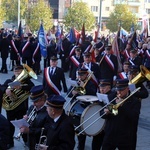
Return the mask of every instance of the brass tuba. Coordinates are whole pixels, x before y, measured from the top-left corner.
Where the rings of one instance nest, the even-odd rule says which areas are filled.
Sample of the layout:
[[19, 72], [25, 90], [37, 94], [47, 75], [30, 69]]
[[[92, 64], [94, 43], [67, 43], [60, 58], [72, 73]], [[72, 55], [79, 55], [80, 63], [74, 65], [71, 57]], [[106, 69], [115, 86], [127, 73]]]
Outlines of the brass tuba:
[[131, 84], [133, 83], [136, 84], [145, 82], [146, 80], [150, 80], [150, 72], [145, 66], [141, 65], [140, 67], [140, 71], [142, 71], [128, 83]]
[[[6, 93], [3, 94], [3, 98], [2, 101], [3, 99], [2, 106], [3, 108], [9, 111], [9, 110], [13, 110], [14, 109], [18, 106], [24, 101], [28, 98], [29, 94], [29, 91], [24, 91], [21, 89], [17, 90], [19, 89], [13, 89], [12, 92], [12, 96], [10, 97], [6, 95]], [[24, 83], [26, 79], [31, 77], [35, 79], [37, 79], [37, 75], [34, 72], [27, 64], [23, 64], [24, 69], [21, 73], [13, 82], [20, 82], [21, 84], [25, 84]], [[11, 88], [9, 85], [8, 88]]]

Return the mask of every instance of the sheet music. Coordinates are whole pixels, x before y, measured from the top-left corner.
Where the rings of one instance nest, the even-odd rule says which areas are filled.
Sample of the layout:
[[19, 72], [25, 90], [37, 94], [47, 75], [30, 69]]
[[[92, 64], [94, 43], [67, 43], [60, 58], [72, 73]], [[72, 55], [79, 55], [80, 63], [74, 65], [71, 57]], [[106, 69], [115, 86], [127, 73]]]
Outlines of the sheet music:
[[21, 83], [18, 81], [14, 81], [16, 82], [12, 82], [8, 84], [11, 88], [13, 88], [17, 86], [21, 86]]
[[15, 126], [15, 127], [20, 128], [23, 126], [29, 127], [29, 125], [25, 119], [21, 119], [17, 120], [14, 120], [10, 122]]
[[136, 89], [135, 84], [131, 84], [130, 83], [129, 88], [131, 92], [135, 90]]
[[105, 104], [109, 104], [109, 102], [108, 95], [106, 94], [96, 93], [99, 101], [104, 103]]
[[68, 79], [68, 84], [69, 82], [71, 86], [78, 86], [77, 83], [77, 81], [75, 80]]

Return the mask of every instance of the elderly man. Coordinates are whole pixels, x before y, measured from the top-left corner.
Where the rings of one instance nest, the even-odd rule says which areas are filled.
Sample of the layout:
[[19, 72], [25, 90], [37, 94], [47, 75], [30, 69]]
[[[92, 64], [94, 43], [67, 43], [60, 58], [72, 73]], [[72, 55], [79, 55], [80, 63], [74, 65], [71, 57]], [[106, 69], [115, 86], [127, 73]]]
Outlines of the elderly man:
[[59, 149], [68, 150], [73, 150], [75, 145], [75, 141], [74, 138], [75, 134], [73, 125], [71, 120], [65, 113], [63, 109], [63, 106], [66, 100], [61, 96], [59, 95], [50, 95], [52, 96], [48, 97], [46, 103], [47, 107], [47, 111], [49, 115], [53, 120], [49, 125], [47, 135], [47, 142], [46, 144], [47, 146], [41, 144], [40, 146], [41, 150], [61, 150]]
[[[130, 93], [128, 85], [128, 80], [126, 79], [118, 79], [117, 81], [116, 79], [116, 84], [117, 98], [115, 102], [119, 107], [117, 109], [118, 113], [111, 113], [114, 112], [109, 109], [104, 109], [104, 112], [107, 114], [103, 117], [107, 120], [104, 131], [105, 131], [105, 134], [103, 142], [102, 150], [114, 150], [117, 148], [120, 150], [132, 150], [133, 148], [133, 135], [134, 131], [133, 130], [135, 126], [135, 121], [136, 123], [139, 118], [140, 110], [140, 105], [141, 107], [140, 101], [132, 94], [131, 96]], [[123, 102], [123, 103], [121, 102], [125, 99], [127, 100]]]

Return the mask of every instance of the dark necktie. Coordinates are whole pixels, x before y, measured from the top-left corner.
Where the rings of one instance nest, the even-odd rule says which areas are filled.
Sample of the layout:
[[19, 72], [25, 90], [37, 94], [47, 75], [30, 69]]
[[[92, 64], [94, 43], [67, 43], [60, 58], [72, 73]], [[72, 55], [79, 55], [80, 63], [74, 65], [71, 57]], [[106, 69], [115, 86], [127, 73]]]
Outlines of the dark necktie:
[[53, 69], [55, 68], [52, 67], [50, 72], [50, 76], [54, 75], [53, 74]]

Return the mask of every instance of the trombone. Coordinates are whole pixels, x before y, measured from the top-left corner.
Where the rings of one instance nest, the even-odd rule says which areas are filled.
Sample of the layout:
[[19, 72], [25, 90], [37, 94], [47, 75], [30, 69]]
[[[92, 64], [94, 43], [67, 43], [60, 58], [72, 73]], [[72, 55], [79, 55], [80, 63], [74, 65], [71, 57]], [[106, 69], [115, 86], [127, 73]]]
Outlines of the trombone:
[[[140, 87], [134, 90], [134, 91], [130, 93], [130, 95], [123, 100], [121, 102], [114, 105], [110, 105], [111, 102], [117, 99], [117, 97], [113, 99], [110, 103], [106, 105], [98, 111], [93, 114], [92, 117], [103, 109], [107, 106], [110, 108], [113, 115], [117, 115], [118, 113], [118, 109], [127, 99], [128, 101], [128, 97], [129, 98], [134, 94], [142, 88]], [[102, 117], [106, 114], [104, 111], [104, 114], [100, 115], [95, 121], [91, 123], [81, 131], [76, 135], [78, 135], [82, 134], [85, 130], [91, 126]], [[86, 122], [88, 121], [91, 116], [90, 117], [77, 127], [76, 126], [75, 130], [79, 128], [81, 126]]]
[[[65, 98], [67, 98], [70, 93], [74, 90], [78, 92], [78, 94], [83, 95], [87, 94], [86, 93], [85, 87], [88, 82], [91, 78], [93, 74], [93, 72], [90, 72], [85, 82], [82, 86], [76, 86], [78, 87], [74, 86], [73, 85], [73, 89], [72, 87], [70, 91]], [[73, 95], [68, 101], [66, 105], [65, 104], [64, 109], [67, 107], [70, 102], [74, 97], [76, 95]]]

